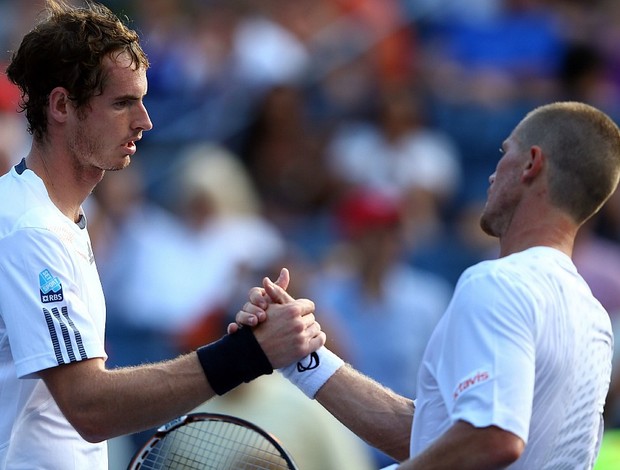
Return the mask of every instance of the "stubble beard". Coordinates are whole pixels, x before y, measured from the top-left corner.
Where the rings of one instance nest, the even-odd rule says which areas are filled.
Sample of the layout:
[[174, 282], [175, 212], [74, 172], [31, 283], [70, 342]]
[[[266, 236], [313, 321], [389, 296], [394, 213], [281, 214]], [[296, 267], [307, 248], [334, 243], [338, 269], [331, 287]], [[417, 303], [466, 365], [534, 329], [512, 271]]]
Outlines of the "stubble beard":
[[491, 222], [486, 212], [483, 211], [483, 212], [480, 217], [479, 222], [480, 227], [483, 231], [486, 234], [493, 237], [498, 237], [498, 235]]
[[515, 204], [512, 204], [507, 201], [503, 201], [501, 205], [489, 206], [488, 201], [485, 206], [479, 220], [479, 224], [482, 230], [488, 235], [493, 237], [500, 238], [505, 234], [511, 224], [515, 208]]
[[130, 156], [126, 155], [117, 165], [105, 160], [103, 146], [100, 140], [89, 133], [86, 126], [79, 126], [75, 134], [69, 143], [69, 150], [71, 154], [75, 170], [81, 173], [85, 171], [105, 172], [108, 171], [118, 171], [127, 167], [130, 163]]

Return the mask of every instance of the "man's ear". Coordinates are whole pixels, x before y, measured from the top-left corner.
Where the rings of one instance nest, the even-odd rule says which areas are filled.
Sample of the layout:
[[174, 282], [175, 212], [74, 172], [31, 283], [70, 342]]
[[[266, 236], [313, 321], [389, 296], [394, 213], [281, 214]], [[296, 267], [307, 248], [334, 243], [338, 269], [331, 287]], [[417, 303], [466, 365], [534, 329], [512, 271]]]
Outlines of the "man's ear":
[[523, 171], [522, 175], [523, 181], [528, 182], [533, 181], [540, 173], [541, 175], [545, 162], [545, 158], [544, 154], [542, 150], [539, 146], [532, 146], [528, 153], [528, 158], [525, 169]]
[[50, 118], [57, 122], [66, 122], [68, 115], [69, 107], [70, 103], [68, 91], [62, 87], [56, 87], [50, 92], [49, 99], [49, 112]]

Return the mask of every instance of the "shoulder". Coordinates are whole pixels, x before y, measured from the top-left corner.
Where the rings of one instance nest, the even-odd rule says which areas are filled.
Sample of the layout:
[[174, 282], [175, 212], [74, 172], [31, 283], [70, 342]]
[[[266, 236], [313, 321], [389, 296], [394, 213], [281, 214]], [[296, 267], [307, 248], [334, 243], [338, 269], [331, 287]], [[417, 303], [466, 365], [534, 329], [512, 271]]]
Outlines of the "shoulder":
[[13, 169], [0, 178], [0, 197], [4, 203], [0, 211], [0, 238], [5, 236], [15, 230], [26, 228], [41, 228], [52, 227], [58, 224], [60, 213], [50, 200], [43, 182], [33, 173], [29, 171], [19, 174]]
[[518, 263], [513, 262], [504, 258], [499, 259], [483, 261], [465, 270], [457, 282], [456, 291], [463, 293], [473, 291], [478, 295], [493, 296], [499, 292], [526, 289], [529, 279], [526, 269]]
[[538, 307], [544, 300], [544, 289], [541, 287], [539, 277], [536, 272], [536, 263], [532, 263], [528, 255], [524, 258], [520, 256], [511, 256], [500, 259], [484, 261], [469, 268], [463, 273], [457, 284], [451, 305], [451, 309], [454, 314], [466, 321], [477, 321], [488, 322], [490, 326], [497, 325], [504, 322], [519, 319], [528, 324], [534, 322]]
[[50, 211], [42, 207], [35, 207], [25, 213], [11, 224], [0, 227], [3, 232], [0, 237], [0, 256], [3, 260], [2, 267], [7, 273], [22, 272], [25, 268], [40, 265], [73, 271], [74, 267], [83, 259], [89, 259], [89, 255], [85, 241], [86, 234], [68, 219], [58, 212]]
[[481, 262], [466, 270], [457, 283], [454, 299], [460, 311], [480, 315], [485, 312], [489, 315], [505, 317], [508, 313], [513, 317], [520, 317], [528, 321], [535, 321], [537, 312], [544, 310], [552, 298], [556, 298], [564, 290], [561, 285], [578, 285], [570, 279], [578, 279], [577, 271], [569, 257], [559, 251], [545, 247], [535, 247], [500, 259]]
[[475, 283], [495, 285], [510, 284], [505, 287], [534, 289], [540, 285], [541, 278], [558, 275], [561, 271], [577, 272], [569, 257], [552, 248], [542, 247], [535, 247], [499, 259], [483, 261], [467, 269], [459, 280], [459, 284], [466, 283]]

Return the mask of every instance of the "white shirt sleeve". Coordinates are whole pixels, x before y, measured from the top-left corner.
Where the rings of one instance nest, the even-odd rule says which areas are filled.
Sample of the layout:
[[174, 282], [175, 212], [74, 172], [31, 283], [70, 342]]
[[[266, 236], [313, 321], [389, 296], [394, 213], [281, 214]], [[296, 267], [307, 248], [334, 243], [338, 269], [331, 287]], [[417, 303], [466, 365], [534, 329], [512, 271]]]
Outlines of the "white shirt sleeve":
[[446, 323], [446, 340], [443, 345], [442, 360], [438, 369], [438, 382], [452, 422], [463, 420], [477, 427], [494, 425], [517, 435], [527, 443], [534, 389], [535, 365], [534, 346], [535, 340], [533, 303], [526, 289], [516, 280], [497, 273], [478, 275], [474, 274], [463, 281], [455, 293], [452, 305], [447, 313], [452, 317]]
[[78, 243], [68, 243], [55, 233], [40, 229], [22, 229], [0, 241], [0, 254], [2, 261], [0, 268], [0, 282], [3, 292], [0, 298], [0, 305], [18, 377], [27, 377], [43, 369], [95, 357], [106, 357], [104, 348], [105, 304], [96, 268], [86, 254], [73, 249]]

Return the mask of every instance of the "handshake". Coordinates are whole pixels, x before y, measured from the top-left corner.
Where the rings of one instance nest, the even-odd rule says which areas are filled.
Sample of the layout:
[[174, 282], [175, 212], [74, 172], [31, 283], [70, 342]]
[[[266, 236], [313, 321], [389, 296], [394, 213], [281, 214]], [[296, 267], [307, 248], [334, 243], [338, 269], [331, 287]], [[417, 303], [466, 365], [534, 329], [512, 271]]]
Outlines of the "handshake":
[[217, 394], [221, 395], [244, 382], [248, 382], [262, 375], [272, 373], [273, 369], [277, 369], [309, 397], [313, 399], [318, 391], [325, 383], [345, 362], [325, 347], [326, 337], [314, 315], [315, 304], [307, 299], [294, 299], [286, 291], [290, 280], [289, 271], [284, 268], [275, 282], [264, 277], [262, 287], [253, 287], [249, 293], [249, 299], [236, 315], [235, 322], [228, 325], [228, 334], [221, 339], [197, 350], [198, 356], [210, 385]]

